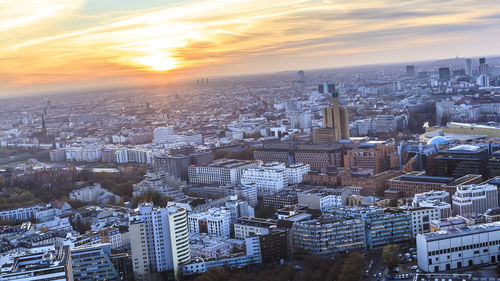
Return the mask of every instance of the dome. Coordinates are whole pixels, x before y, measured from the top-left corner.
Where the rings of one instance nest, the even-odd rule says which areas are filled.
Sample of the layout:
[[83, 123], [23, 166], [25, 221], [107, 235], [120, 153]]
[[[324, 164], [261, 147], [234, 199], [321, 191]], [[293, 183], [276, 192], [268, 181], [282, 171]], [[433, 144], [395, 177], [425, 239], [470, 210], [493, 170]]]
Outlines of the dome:
[[448, 144], [450, 140], [447, 138], [443, 136], [436, 136], [432, 138], [427, 142], [427, 145], [444, 144]]

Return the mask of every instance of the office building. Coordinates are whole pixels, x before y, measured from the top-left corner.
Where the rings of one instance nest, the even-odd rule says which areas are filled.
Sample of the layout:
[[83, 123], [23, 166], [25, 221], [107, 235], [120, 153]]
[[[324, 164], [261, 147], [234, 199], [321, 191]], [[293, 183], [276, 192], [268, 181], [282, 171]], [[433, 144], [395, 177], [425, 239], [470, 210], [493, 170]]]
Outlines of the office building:
[[484, 58], [479, 58], [479, 75], [483, 75], [487, 76], [488, 74], [488, 65], [486, 63], [486, 59]]
[[286, 230], [280, 229], [272, 229], [270, 233], [261, 235], [258, 236], [259, 240], [260, 248], [260, 254], [262, 258], [262, 264], [266, 265], [269, 264], [279, 264], [283, 261], [289, 258], [291, 251], [289, 244], [289, 234]]
[[487, 166], [489, 157], [487, 148], [474, 145], [459, 145], [448, 149], [439, 151], [439, 155], [436, 157], [437, 161], [438, 175], [445, 177], [455, 177], [455, 178], [464, 176], [468, 174], [481, 174], [485, 180], [488, 173]]
[[500, 150], [496, 150], [498, 151], [494, 151], [491, 155], [491, 157], [488, 161], [488, 173], [489, 177], [500, 177]]
[[450, 72], [450, 68], [448, 67], [443, 67], [439, 68], [439, 79], [441, 82], [445, 82], [450, 81], [451, 77]]
[[471, 77], [473, 76], [472, 67], [472, 58], [471, 60], [470, 58], [465, 60], [465, 71], [467, 76]]
[[482, 176], [475, 174], [469, 174], [455, 179], [454, 177], [443, 177], [427, 176], [424, 172], [414, 171], [389, 180], [389, 189], [403, 192], [404, 196], [413, 196], [419, 193], [425, 193], [431, 191], [445, 191], [451, 194], [455, 193], [457, 186], [472, 184], [477, 184], [482, 182]]
[[446, 218], [450, 217], [452, 213], [451, 208], [449, 193], [445, 191], [430, 191], [428, 192], [415, 194], [414, 198], [412, 202], [412, 208], [433, 208], [439, 210], [439, 219]]
[[422, 235], [417, 235], [417, 245], [418, 265], [420, 269], [426, 272], [435, 272], [458, 269], [480, 265], [493, 264], [499, 261], [500, 255], [500, 222], [475, 225], [467, 227], [450, 229], [450, 230], [427, 233]]
[[354, 149], [348, 150], [344, 156], [344, 169], [372, 169], [374, 174], [378, 174], [388, 169], [386, 162], [386, 158], [392, 153], [396, 151], [394, 147], [389, 146], [385, 145], [381, 145], [377, 146], [367, 146]]
[[116, 195], [101, 187], [100, 183], [95, 183], [94, 185], [85, 187], [72, 191], [69, 195], [69, 199], [85, 202], [91, 202], [93, 201], [103, 203], [110, 203], [108, 202], [116, 203], [120, 202], [120, 197]]
[[27, 252], [4, 255], [0, 258], [0, 281], [20, 280], [24, 281], [31, 280], [43, 280], [66, 281], [77, 280], [73, 278], [73, 272], [71, 256], [69, 246], [66, 246], [44, 251]]
[[376, 174], [374, 173], [373, 169], [345, 169], [340, 171], [340, 180], [342, 186], [347, 186], [362, 187], [370, 192], [375, 192], [375, 190], [387, 189], [389, 180], [400, 175], [400, 172], [396, 170], [389, 170]]
[[458, 186], [456, 191], [452, 198], [453, 214], [462, 216], [469, 215], [478, 214], [482, 214], [489, 209], [498, 207], [498, 190], [497, 186], [490, 184], [483, 184], [481, 185], [466, 185]]
[[239, 160], [223, 159], [219, 159], [209, 164], [197, 166], [195, 165], [188, 166], [188, 172], [189, 182], [193, 184], [213, 184], [215, 183], [224, 185], [229, 184], [241, 184], [241, 177], [244, 171], [250, 168], [254, 168], [258, 167], [258, 163], [254, 161]]
[[333, 166], [338, 167], [342, 167], [342, 150], [341, 146], [336, 144], [314, 145], [293, 145], [275, 144], [271, 145], [266, 145], [262, 148], [254, 150], [254, 160], [260, 160], [266, 163], [275, 161], [289, 165], [297, 163], [301, 163], [309, 165], [311, 170], [317, 171], [326, 172], [327, 168]]
[[294, 240], [294, 247], [296, 252], [311, 255], [326, 255], [330, 256], [338, 252], [343, 252], [356, 249], [362, 249], [366, 247], [365, 224], [362, 219], [341, 219], [331, 216], [327, 216], [316, 219], [296, 222], [293, 226]]
[[370, 207], [344, 207], [327, 210], [326, 214], [332, 215], [341, 218], [348, 218], [361, 219], [365, 221], [366, 241], [367, 247], [374, 248], [383, 246], [387, 244], [400, 243], [411, 239], [412, 231], [412, 223], [411, 214], [409, 211], [397, 209]]
[[75, 281], [104, 281], [108, 280], [113, 281], [118, 281], [120, 278], [110, 259], [111, 253], [111, 249], [109, 244], [100, 244], [102, 245], [75, 248], [71, 249], [71, 255], [73, 271], [73, 277]]
[[303, 181], [303, 176], [309, 172], [309, 165], [305, 164], [293, 164], [287, 167], [283, 164], [277, 162], [267, 163], [268, 164], [259, 163], [258, 167], [246, 169], [243, 173], [241, 179], [241, 184], [254, 184], [257, 188], [257, 192], [259, 196], [267, 195], [275, 193], [283, 189], [289, 185], [297, 184]]
[[270, 207], [274, 209], [275, 210], [282, 208], [285, 206], [294, 205], [298, 203], [298, 194], [296, 190], [294, 189], [285, 189], [272, 194], [271, 194], [263, 196], [263, 205], [266, 207]]
[[276, 220], [258, 218], [252, 217], [240, 217], [234, 225], [234, 231], [236, 239], [243, 240], [248, 237], [256, 235], [262, 235], [269, 234], [273, 228], [275, 228], [276, 224]]
[[152, 203], [139, 204], [134, 214], [130, 216], [129, 228], [132, 254], [132, 260], [134, 267], [134, 274], [135, 280], [148, 280], [153, 273], [171, 271], [174, 275], [178, 274], [180, 265], [187, 264], [190, 260], [190, 253], [188, 233], [188, 222], [186, 209], [170, 203], [166, 208], [160, 208], [154, 207]]
[[298, 204], [308, 206], [309, 208], [324, 211], [333, 208], [337, 208], [346, 205], [348, 196], [352, 195], [352, 191], [348, 188], [340, 189], [324, 188], [319, 189], [311, 189], [302, 191], [298, 193]]
[[229, 237], [231, 232], [231, 215], [229, 210], [225, 208], [212, 208], [205, 212], [195, 213], [190, 213], [188, 216], [188, 227], [190, 233], [206, 233], [210, 235], [218, 236], [223, 237]]

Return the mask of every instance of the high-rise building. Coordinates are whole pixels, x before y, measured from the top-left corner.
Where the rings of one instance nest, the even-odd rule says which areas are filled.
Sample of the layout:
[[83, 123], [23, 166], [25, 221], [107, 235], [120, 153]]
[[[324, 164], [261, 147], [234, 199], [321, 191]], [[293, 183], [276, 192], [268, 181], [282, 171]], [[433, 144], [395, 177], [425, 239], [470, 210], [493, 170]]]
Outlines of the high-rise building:
[[448, 67], [442, 67], [440, 68], [439, 69], [439, 80], [443, 82], [450, 81], [451, 77], [450, 72], [450, 68]]
[[318, 92], [322, 94], [331, 94], [335, 93], [335, 84], [331, 82], [324, 82], [318, 86]]
[[471, 60], [470, 58], [465, 60], [465, 71], [467, 76], [471, 77], [473, 75], [472, 70], [472, 58]]
[[187, 212], [185, 208], [170, 204], [165, 208], [160, 208], [154, 207], [152, 203], [145, 203], [139, 205], [134, 214], [130, 216], [129, 228], [135, 280], [149, 280], [151, 274], [159, 272], [173, 271], [174, 275], [178, 274], [179, 266], [188, 263], [190, 259]]
[[488, 67], [486, 63], [486, 59], [484, 58], [480, 58], [479, 61], [479, 75], [487, 75], [488, 73]]
[[406, 68], [406, 75], [409, 76], [414, 76], [415, 74], [415, 69], [414, 65], [407, 65]]
[[[327, 107], [322, 109], [323, 117], [323, 128], [319, 128], [314, 131], [314, 137], [315, 141], [320, 141], [337, 142], [341, 139], [349, 139], [350, 137], [348, 109], [339, 107], [339, 101], [337, 92], [332, 92], [332, 107]], [[329, 94], [332, 89], [335, 90], [335, 84], [324, 84], [319, 87], [321, 93], [321, 89], [327, 87]]]

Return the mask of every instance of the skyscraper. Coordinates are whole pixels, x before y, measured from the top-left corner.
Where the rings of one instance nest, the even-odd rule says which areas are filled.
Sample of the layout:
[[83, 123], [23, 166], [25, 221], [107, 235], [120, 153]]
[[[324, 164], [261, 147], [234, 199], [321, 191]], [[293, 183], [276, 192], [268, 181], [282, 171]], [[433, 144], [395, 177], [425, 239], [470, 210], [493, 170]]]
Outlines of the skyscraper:
[[315, 130], [314, 135], [314, 139], [317, 141], [323, 141], [336, 142], [342, 139], [350, 139], [349, 125], [349, 121], [348, 110], [339, 106], [338, 94], [335, 90], [335, 84], [331, 83], [324, 83], [319, 85], [319, 93], [332, 93], [332, 107], [327, 107], [322, 109], [323, 117], [323, 128], [319, 128]]
[[138, 206], [135, 213], [130, 216], [130, 222], [129, 226], [131, 246], [135, 280], [148, 280], [152, 273], [170, 271], [172, 271], [176, 277], [180, 266], [190, 261], [190, 253], [188, 232], [187, 213], [186, 209], [175, 205], [170, 205], [165, 208], [160, 208], [154, 207], [152, 203], [143, 203]]
[[466, 75], [470, 77], [473, 75], [472, 70], [472, 59], [466, 59], [465, 62], [465, 67]]
[[410, 76], [414, 76], [415, 74], [415, 70], [414, 65], [407, 65], [406, 68], [406, 75]]
[[450, 72], [450, 68], [448, 67], [443, 67], [439, 68], [439, 80], [444, 82], [446, 81], [450, 81], [451, 77]]
[[487, 69], [486, 59], [484, 58], [480, 58], [479, 61], [479, 75], [487, 75], [488, 70]]

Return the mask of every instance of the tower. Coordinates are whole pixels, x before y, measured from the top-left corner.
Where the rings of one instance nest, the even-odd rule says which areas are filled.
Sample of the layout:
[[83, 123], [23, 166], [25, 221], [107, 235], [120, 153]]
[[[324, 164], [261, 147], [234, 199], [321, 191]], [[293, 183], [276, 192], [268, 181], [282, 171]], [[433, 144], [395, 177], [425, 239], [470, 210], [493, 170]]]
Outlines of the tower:
[[466, 75], [470, 77], [473, 75], [472, 72], [472, 58], [471, 60], [470, 58], [465, 60], [465, 65]]
[[486, 59], [484, 58], [480, 58], [479, 61], [479, 75], [487, 75], [488, 70], [487, 69]]
[[150, 273], [158, 272], [173, 271], [174, 275], [178, 275], [180, 266], [190, 261], [190, 253], [188, 232], [187, 215], [186, 209], [178, 206], [169, 204], [166, 208], [155, 208], [152, 203], [139, 204], [135, 214], [131, 215], [129, 224], [132, 255], [132, 259], [134, 263], [134, 274], [137, 280], [147, 280]]
[[319, 128], [315, 130], [314, 135], [314, 139], [317, 141], [323, 141], [336, 142], [342, 139], [350, 139], [349, 125], [349, 121], [348, 110], [339, 106], [338, 94], [335, 90], [335, 84], [331, 83], [324, 83], [319, 86], [319, 90], [321, 94], [326, 92], [331, 93], [332, 97], [332, 107], [327, 107], [322, 109], [323, 117], [323, 128]]

